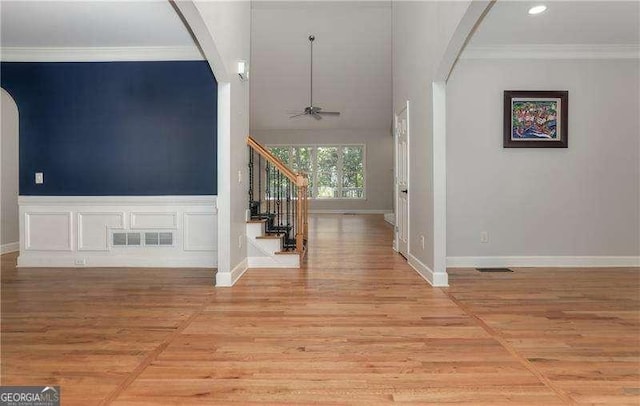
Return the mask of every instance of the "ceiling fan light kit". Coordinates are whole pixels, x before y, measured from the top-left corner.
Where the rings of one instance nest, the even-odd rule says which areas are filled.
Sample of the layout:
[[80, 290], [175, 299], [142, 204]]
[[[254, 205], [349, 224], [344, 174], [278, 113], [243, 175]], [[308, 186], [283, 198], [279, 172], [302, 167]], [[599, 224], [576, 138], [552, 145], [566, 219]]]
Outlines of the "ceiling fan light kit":
[[339, 116], [341, 112], [331, 111], [325, 111], [320, 107], [314, 106], [313, 101], [313, 44], [315, 40], [315, 36], [311, 34], [308, 38], [310, 45], [310, 104], [302, 110], [302, 112], [290, 116], [290, 118], [294, 118], [304, 116], [311, 116], [317, 120], [321, 120], [323, 115]]

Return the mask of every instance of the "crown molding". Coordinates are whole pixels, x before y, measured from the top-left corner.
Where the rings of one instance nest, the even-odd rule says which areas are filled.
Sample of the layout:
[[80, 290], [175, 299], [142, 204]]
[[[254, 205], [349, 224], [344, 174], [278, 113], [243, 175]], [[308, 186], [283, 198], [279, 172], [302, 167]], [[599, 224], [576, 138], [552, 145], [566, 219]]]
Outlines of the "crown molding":
[[546, 44], [524, 45], [510, 45], [482, 46], [472, 46], [465, 48], [459, 59], [640, 59], [640, 46], [636, 45], [604, 44]]
[[253, 0], [251, 3], [251, 9], [257, 10], [264, 9], [270, 9], [274, 10], [283, 9], [307, 9], [312, 8], [315, 10], [324, 8], [327, 9], [334, 9], [337, 7], [341, 10], [358, 10], [376, 8], [392, 9], [392, 0], [374, 0], [364, 1], [342, 0], [319, 1], [317, 0], [286, 0], [282, 1], [264, 0]]
[[0, 60], [4, 62], [104, 62], [127, 61], [177, 61], [200, 60], [204, 59], [199, 49], [195, 46], [163, 46], [135, 47], [130, 47], [4, 47], [0, 48]]

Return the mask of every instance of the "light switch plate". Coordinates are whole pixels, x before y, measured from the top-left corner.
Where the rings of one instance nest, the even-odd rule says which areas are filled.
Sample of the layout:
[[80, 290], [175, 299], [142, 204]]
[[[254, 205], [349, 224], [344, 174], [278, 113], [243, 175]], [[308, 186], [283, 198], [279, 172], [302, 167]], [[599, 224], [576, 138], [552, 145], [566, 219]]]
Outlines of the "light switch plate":
[[35, 175], [35, 184], [43, 184], [44, 182], [43, 173], [41, 172], [36, 172]]

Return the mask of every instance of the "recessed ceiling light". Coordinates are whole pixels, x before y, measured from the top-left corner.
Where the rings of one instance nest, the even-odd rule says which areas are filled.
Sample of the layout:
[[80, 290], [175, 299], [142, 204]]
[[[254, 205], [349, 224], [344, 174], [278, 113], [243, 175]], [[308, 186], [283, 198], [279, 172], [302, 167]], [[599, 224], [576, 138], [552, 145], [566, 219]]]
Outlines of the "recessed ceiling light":
[[544, 12], [547, 8], [547, 6], [543, 5], [538, 5], [529, 9], [528, 13], [531, 15], [536, 15]]

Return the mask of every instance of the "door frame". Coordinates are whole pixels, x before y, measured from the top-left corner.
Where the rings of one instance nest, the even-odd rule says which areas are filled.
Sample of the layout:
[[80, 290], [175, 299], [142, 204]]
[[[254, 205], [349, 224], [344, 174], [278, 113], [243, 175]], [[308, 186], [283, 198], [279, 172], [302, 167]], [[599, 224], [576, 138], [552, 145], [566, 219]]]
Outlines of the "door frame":
[[[394, 145], [394, 202], [394, 236], [393, 247], [394, 251], [399, 252], [399, 245], [398, 210], [398, 203], [400, 192], [398, 186], [398, 168], [399, 164], [397, 159], [398, 145], [397, 127], [398, 123], [398, 117], [406, 110], [407, 122], [407, 132], [406, 136], [407, 140], [407, 152], [406, 156], [407, 174], [407, 187], [409, 190], [410, 180], [410, 154], [409, 150], [410, 142], [410, 103], [408, 99], [404, 104], [394, 112], [394, 125], [393, 129]], [[410, 217], [410, 199], [407, 195], [407, 257], [410, 252], [411, 241], [410, 224], [411, 224]]]

